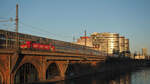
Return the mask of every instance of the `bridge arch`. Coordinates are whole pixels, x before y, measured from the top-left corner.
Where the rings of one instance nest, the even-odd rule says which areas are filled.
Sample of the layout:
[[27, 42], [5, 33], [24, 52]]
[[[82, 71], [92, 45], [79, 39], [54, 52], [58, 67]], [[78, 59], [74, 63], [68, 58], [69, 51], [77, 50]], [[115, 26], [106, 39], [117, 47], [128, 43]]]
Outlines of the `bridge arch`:
[[76, 64], [71, 64], [73, 63], [69, 64], [65, 73], [66, 77], [72, 77], [76, 75], [77, 70], [76, 69], [80, 67], [80, 65], [76, 66]]
[[71, 77], [75, 77], [79, 75], [88, 73], [92, 71], [93, 67], [92, 68], [90, 63], [70, 63], [67, 68], [66, 72], [65, 73], [66, 77], [70, 78]]
[[24, 63], [26, 64], [21, 65], [16, 72], [14, 79], [14, 84], [25, 84], [31, 82], [37, 81], [38, 79], [38, 72], [36, 68], [33, 64], [29, 63]]
[[58, 65], [56, 63], [52, 63], [50, 64], [49, 64], [48, 68], [46, 70], [46, 80], [49, 80], [55, 77], [60, 76], [60, 71]]

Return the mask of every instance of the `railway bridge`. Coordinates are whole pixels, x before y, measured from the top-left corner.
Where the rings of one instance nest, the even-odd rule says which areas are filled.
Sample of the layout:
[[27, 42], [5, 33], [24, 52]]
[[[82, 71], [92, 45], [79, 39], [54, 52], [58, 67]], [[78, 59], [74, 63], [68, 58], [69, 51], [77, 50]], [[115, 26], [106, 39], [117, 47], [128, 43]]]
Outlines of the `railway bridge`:
[[[35, 82], [39, 81], [42, 82], [47, 82], [61, 80], [68, 78], [80, 76], [89, 72], [93, 72], [94, 68], [99, 63], [105, 61], [106, 57], [104, 54], [98, 52], [87, 47], [74, 44], [68, 42], [64, 42], [56, 40], [48, 39], [43, 38], [19, 33], [19, 49], [16, 49], [15, 39], [16, 37], [14, 33], [15, 32], [6, 31], [2, 31], [1, 29], [0, 34], [0, 84], [23, 84]], [[51, 47], [46, 48], [48, 47], [43, 48], [44, 44], [46, 47], [46, 44]], [[32, 45], [30, 42], [30, 47], [29, 45], [27, 41], [33, 42], [32, 43]], [[33, 45], [37, 45], [38, 42], [38, 49], [36, 49], [37, 47]], [[51, 48], [53, 48], [56, 50], [51, 50]], [[49, 45], [47, 44], [52, 43]], [[50, 46], [53, 45], [53, 47]]]
[[37, 51], [21, 50], [20, 54], [14, 53], [16, 51], [12, 49], [1, 49], [0, 52], [0, 84], [10, 84], [11, 81], [11, 84], [19, 84], [38, 81], [48, 81], [63, 80], [68, 76], [79, 75], [85, 72], [86, 73], [85, 71], [89, 71], [87, 70], [88, 68], [90, 72], [90, 68], [96, 66], [97, 63], [105, 60], [105, 58], [104, 56], [100, 56], [77, 54], [67, 53], [53, 52], [46, 52], [40, 51], [42, 52]]

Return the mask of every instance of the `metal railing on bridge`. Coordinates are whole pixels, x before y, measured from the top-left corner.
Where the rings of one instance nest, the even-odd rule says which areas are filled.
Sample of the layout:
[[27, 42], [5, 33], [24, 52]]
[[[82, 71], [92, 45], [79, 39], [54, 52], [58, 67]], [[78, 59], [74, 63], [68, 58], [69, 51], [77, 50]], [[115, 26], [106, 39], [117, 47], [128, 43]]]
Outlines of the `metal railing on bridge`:
[[[34, 36], [32, 35], [19, 33], [18, 35], [19, 39], [19, 46], [20, 50], [28, 50], [37, 51], [52, 52], [56, 52], [71, 53], [82, 54], [93, 55], [97, 55], [101, 56], [101, 55], [105, 56], [105, 53], [103, 53], [99, 51], [95, 50], [90, 47], [85, 46], [71, 43], [70, 42], [66, 42], [52, 39], [40, 37], [38, 36]], [[16, 47], [15, 42], [16, 44], [16, 40], [15, 39], [17, 38], [15, 32], [8, 31], [4, 30], [0, 30], [0, 49], [15, 49]]]

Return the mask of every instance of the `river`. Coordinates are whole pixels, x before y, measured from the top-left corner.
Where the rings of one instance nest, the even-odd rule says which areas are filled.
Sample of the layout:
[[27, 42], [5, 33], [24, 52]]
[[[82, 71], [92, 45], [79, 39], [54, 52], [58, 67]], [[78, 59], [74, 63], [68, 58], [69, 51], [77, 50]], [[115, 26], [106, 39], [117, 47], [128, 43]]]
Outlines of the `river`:
[[[144, 68], [140, 67], [138, 70], [125, 73], [119, 74], [113, 74], [109, 75], [111, 74], [108, 75], [107, 73], [101, 73], [90, 76], [86, 76], [72, 80], [68, 80], [55, 83], [52, 83], [53, 84], [150, 84], [150, 68]], [[50, 84], [51, 84], [51, 83], [47, 83]]]

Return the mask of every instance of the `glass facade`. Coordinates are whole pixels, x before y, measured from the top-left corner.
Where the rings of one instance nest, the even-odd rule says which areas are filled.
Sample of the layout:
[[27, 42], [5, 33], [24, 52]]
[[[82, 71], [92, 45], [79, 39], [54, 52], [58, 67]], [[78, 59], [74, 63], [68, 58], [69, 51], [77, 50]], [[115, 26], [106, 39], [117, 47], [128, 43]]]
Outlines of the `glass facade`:
[[95, 33], [91, 35], [92, 39], [92, 41], [94, 48], [103, 52], [110, 54], [117, 54], [119, 51], [119, 34], [115, 33]]

